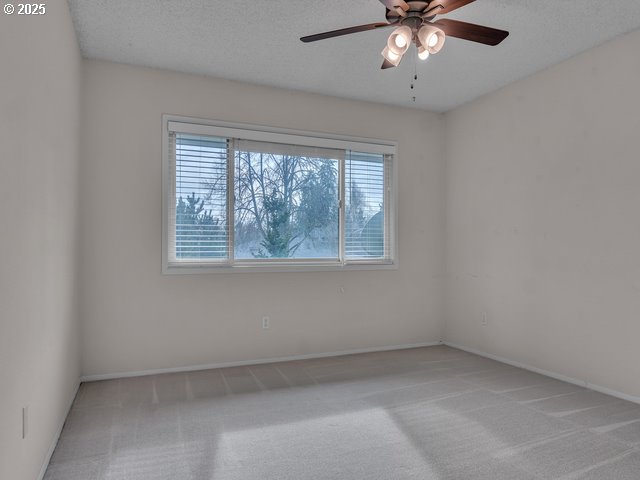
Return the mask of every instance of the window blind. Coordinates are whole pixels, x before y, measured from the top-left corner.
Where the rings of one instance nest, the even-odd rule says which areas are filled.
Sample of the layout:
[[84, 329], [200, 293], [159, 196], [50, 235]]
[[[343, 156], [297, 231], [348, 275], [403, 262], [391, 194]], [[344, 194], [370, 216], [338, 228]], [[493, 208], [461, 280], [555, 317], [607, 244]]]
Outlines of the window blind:
[[225, 138], [169, 132], [169, 170], [174, 186], [170, 200], [169, 208], [170, 224], [176, 226], [169, 231], [169, 262], [176, 264], [209, 262], [227, 262], [230, 257], [230, 251], [227, 190], [228, 184], [229, 141]]
[[392, 177], [392, 157], [388, 155], [348, 151], [345, 162], [345, 247], [344, 256], [347, 263], [374, 259], [387, 260], [391, 258], [391, 250], [390, 233], [391, 229], [390, 196]]

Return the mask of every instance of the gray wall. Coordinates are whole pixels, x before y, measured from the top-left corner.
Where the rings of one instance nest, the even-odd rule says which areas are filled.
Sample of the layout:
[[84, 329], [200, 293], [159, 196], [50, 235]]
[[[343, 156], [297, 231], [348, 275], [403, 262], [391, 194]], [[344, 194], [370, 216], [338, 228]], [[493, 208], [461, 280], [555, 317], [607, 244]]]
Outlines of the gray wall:
[[[0, 167], [0, 217], [2, 221], [0, 244], [3, 255], [0, 273], [0, 479], [32, 480], [37, 477], [56, 432], [61, 425], [77, 385], [79, 372], [76, 278], [77, 194], [81, 60], [66, 1], [47, 2], [47, 14], [37, 17], [0, 14], [0, 144], [2, 148]], [[22, 440], [21, 412], [24, 405], [29, 405], [29, 429], [27, 438]]]
[[[636, 31], [456, 110], [446, 115], [447, 199], [447, 301], [446, 340], [640, 397], [640, 155], [640, 54], [640, 31]], [[482, 313], [487, 312], [487, 326], [482, 326]]]
[[[82, 264], [83, 374], [98, 374], [328, 352], [361, 348], [440, 341], [443, 313], [444, 186], [443, 128], [442, 115], [195, 76], [97, 61], [84, 62], [82, 161]], [[165, 113], [398, 141], [399, 229], [400, 266], [398, 270], [366, 272], [254, 273], [195, 275], [161, 275], [161, 115]], [[261, 316], [271, 316], [271, 329], [261, 329]]]

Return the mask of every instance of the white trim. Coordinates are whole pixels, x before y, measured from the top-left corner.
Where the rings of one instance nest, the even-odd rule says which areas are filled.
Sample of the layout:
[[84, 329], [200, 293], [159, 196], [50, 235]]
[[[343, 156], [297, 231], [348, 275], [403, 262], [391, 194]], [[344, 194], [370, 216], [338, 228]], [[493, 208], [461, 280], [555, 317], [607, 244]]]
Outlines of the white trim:
[[63, 418], [54, 436], [46, 455], [39, 474], [37, 478], [39, 480], [43, 480], [47, 469], [58, 442], [63, 429], [64, 425], [69, 414], [78, 392], [82, 380], [78, 380], [73, 394], [66, 410]]
[[442, 341], [436, 342], [427, 342], [386, 346], [372, 347], [340, 351], [309, 354], [248, 360], [231, 362], [226, 362], [178, 367], [114, 373], [85, 375], [81, 377], [81, 382], [86, 382], [124, 378], [170, 373], [177, 373], [211, 369], [215, 369], [242, 366], [255, 365], [302, 360], [323, 358], [357, 354], [409, 349], [435, 346], [442, 345]]
[[394, 264], [397, 268], [399, 264], [399, 243], [398, 239], [399, 231], [398, 226], [399, 210], [398, 191], [399, 193], [398, 166], [398, 157], [396, 153], [392, 163], [392, 173], [391, 186], [392, 190], [391, 195], [391, 207], [390, 211], [392, 216], [390, 224], [389, 240], [391, 243], [391, 249], [390, 253]]
[[161, 272], [166, 274], [169, 270], [168, 252], [169, 242], [169, 204], [171, 196], [171, 184], [168, 155], [169, 149], [169, 133], [167, 128], [165, 128], [166, 122], [164, 114], [162, 117], [162, 236], [161, 243], [162, 247], [161, 258]]
[[[239, 123], [225, 122], [166, 114], [162, 114], [162, 233], [161, 272], [168, 275], [238, 273], [274, 273], [364, 270], [398, 270], [398, 188], [397, 171], [398, 167], [397, 152], [398, 142], [394, 141], [305, 131]], [[169, 132], [198, 134], [319, 147], [334, 148], [393, 156], [391, 170], [391, 196], [385, 191], [385, 220], [392, 216], [387, 226], [390, 258], [349, 260], [344, 257], [344, 240], [345, 236], [344, 223], [344, 170], [345, 160], [341, 158], [340, 190], [341, 199], [340, 218], [340, 259], [290, 259], [286, 262], [279, 260], [271, 262], [264, 260], [258, 262], [238, 260], [230, 257], [221, 261], [194, 262], [169, 260], [169, 215], [173, 180], [170, 176], [169, 157]], [[228, 195], [227, 217], [233, 219], [233, 195]], [[233, 164], [229, 162], [228, 191], [233, 191]], [[230, 225], [228, 245], [231, 250], [233, 243], [233, 229]]]
[[338, 223], [339, 249], [338, 253], [339, 259], [345, 259], [346, 245], [346, 187], [345, 189], [346, 181], [346, 157], [339, 160], [338, 197], [339, 197], [338, 204], [338, 216], [339, 214]]
[[628, 394], [605, 387], [590, 383], [584, 380], [577, 379], [557, 373], [532, 366], [503, 357], [491, 354], [472, 348], [445, 341], [444, 345], [471, 353], [497, 361], [503, 363], [530, 371], [562, 381], [576, 385], [611, 396], [635, 403], [640, 404], [640, 397]]
[[204, 264], [200, 265], [196, 264], [190, 264], [182, 266], [178, 264], [172, 264], [161, 273], [168, 275], [202, 274], [221, 273], [283, 273], [306, 272], [339, 271], [386, 270], [398, 270], [398, 264], [395, 260], [391, 263], [362, 263], [350, 262], [346, 264], [338, 263], [316, 263], [314, 264], [301, 262], [297, 264], [293, 263], [281, 263], [277, 265], [266, 263], [264, 264], [244, 264], [237, 262], [232, 264], [228, 263], [222, 263], [219, 265]]
[[165, 114], [162, 118], [166, 121], [167, 129], [174, 132], [223, 137], [240, 138], [249, 140], [317, 147], [341, 149], [383, 154], [396, 154], [397, 142], [375, 139], [321, 133], [256, 125], [206, 120]]

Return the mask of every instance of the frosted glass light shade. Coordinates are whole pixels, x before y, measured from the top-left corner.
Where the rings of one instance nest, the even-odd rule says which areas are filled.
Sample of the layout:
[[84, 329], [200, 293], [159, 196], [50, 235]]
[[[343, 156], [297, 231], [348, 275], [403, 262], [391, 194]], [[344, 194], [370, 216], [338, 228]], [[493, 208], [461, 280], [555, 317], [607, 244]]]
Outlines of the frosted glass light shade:
[[387, 48], [396, 55], [402, 56], [408, 49], [411, 43], [412, 39], [412, 32], [410, 27], [406, 26], [401, 26], [394, 30], [389, 37], [387, 43]]
[[443, 46], [446, 38], [445, 33], [441, 29], [429, 24], [421, 27], [417, 35], [421, 46], [427, 50], [429, 54], [434, 54], [439, 52]]
[[394, 53], [388, 46], [384, 48], [382, 52], [381, 52], [383, 57], [390, 63], [394, 66], [398, 66], [401, 60], [403, 55]]

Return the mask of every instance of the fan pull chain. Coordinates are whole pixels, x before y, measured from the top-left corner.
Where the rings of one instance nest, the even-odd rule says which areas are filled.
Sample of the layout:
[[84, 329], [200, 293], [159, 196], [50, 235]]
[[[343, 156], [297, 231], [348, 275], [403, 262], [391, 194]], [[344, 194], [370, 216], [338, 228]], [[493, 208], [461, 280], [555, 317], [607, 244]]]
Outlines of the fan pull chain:
[[[414, 70], [413, 77], [410, 84], [410, 89], [414, 91], [414, 82], [418, 79], [417, 70], [417, 54], [414, 53]], [[416, 98], [416, 96], [412, 96], [412, 100], [415, 104]]]

